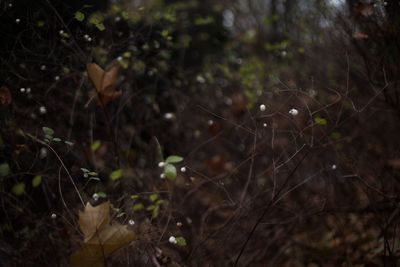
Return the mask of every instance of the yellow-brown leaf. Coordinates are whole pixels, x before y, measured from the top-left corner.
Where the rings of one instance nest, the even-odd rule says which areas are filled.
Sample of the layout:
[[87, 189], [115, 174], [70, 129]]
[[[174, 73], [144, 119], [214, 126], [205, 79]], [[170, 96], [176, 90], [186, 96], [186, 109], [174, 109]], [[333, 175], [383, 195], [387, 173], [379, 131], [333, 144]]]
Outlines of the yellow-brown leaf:
[[115, 222], [111, 226], [109, 215], [110, 207], [110, 203], [107, 202], [93, 208], [88, 202], [84, 211], [79, 213], [79, 224], [84, 236], [84, 240], [80, 249], [71, 255], [70, 260], [70, 265], [74, 267], [91, 267], [104, 266], [107, 257], [119, 249], [127, 245], [134, 240], [135, 236], [134, 232], [130, 230], [124, 225]]

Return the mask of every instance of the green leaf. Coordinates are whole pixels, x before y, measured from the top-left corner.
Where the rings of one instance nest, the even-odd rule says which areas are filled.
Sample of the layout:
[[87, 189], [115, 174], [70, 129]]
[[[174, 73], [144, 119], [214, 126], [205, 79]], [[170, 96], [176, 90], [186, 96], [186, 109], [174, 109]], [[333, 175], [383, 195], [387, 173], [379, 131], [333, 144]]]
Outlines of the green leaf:
[[0, 177], [2, 177], [7, 176], [10, 172], [10, 168], [8, 164], [9, 163], [3, 163], [1, 164], [0, 165]]
[[100, 140], [97, 140], [93, 142], [90, 147], [93, 152], [97, 151], [101, 146], [101, 144], [102, 144]]
[[137, 195], [131, 195], [131, 199], [133, 199], [134, 200], [139, 198], [139, 196]]
[[85, 19], [85, 14], [79, 11], [78, 10], [75, 14], [75, 19], [81, 22], [82, 21]]
[[149, 198], [152, 202], [156, 201], [158, 199], [158, 195], [155, 193], [154, 193], [150, 195]]
[[156, 206], [155, 207], [152, 212], [152, 218], [157, 218], [159, 214], [160, 207], [158, 205]]
[[17, 196], [19, 196], [23, 194], [24, 194], [25, 190], [25, 184], [22, 182], [15, 184], [12, 188], [12, 192]]
[[42, 180], [42, 176], [38, 175], [36, 175], [32, 180], [32, 186], [35, 188], [39, 186], [41, 184]]
[[110, 174], [110, 179], [113, 181], [117, 180], [121, 178], [123, 173], [122, 170], [123, 169], [118, 169], [114, 171]]
[[184, 160], [183, 159], [183, 158], [179, 156], [173, 155], [172, 155], [168, 157], [167, 158], [165, 161], [167, 163], [178, 163]]
[[53, 138], [53, 141], [57, 142], [61, 142], [62, 140], [59, 138]]
[[142, 203], [138, 203], [133, 206], [133, 211], [138, 211], [144, 209], [144, 205]]
[[179, 246], [186, 246], [187, 244], [186, 240], [184, 239], [186, 238], [180, 237], [176, 237], [176, 242], [178, 243], [175, 243]]
[[73, 142], [68, 141], [64, 141], [64, 143], [70, 146], [73, 146]]
[[170, 164], [166, 164], [164, 168], [164, 173], [167, 178], [171, 180], [175, 180], [177, 175], [177, 171], [174, 165]]
[[45, 135], [53, 136], [54, 132], [54, 130], [48, 127], [42, 127], [42, 129]]
[[89, 172], [88, 174], [91, 176], [98, 176], [98, 173], [94, 172]]
[[105, 29], [105, 27], [103, 23], [99, 23], [94, 25], [99, 29], [97, 30], [104, 31]]
[[107, 196], [108, 195], [104, 192], [97, 192], [96, 195], [97, 193], [98, 197], [102, 198], [106, 198]]
[[88, 169], [84, 168], [79, 168], [85, 173], [89, 173], [90, 171]]
[[314, 118], [315, 123], [318, 125], [323, 125], [321, 126], [327, 125], [327, 120], [324, 118], [322, 118], [318, 116]]

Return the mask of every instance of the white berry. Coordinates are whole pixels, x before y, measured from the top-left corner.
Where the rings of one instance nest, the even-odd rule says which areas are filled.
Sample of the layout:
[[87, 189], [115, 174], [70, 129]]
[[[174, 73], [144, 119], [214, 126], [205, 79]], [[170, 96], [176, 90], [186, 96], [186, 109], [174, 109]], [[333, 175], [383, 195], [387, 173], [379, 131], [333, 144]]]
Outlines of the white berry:
[[170, 236], [169, 239], [169, 243], [173, 244], [177, 244], [177, 241], [175, 237], [174, 236]]
[[293, 110], [292, 108], [289, 112], [289, 114], [293, 116], [297, 116], [299, 112], [298, 111], [298, 110], [293, 108]]

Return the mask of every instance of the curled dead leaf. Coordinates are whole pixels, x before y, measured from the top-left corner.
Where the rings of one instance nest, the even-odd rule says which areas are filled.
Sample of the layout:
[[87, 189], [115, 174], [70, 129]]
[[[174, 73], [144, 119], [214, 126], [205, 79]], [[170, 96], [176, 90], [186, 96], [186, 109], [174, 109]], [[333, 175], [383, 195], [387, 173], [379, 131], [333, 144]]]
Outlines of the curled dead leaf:
[[84, 239], [79, 250], [72, 254], [70, 258], [70, 265], [74, 267], [86, 267], [103, 266], [108, 256], [127, 245], [134, 240], [135, 236], [134, 232], [129, 229], [126, 225], [122, 225], [116, 222], [110, 224], [110, 202], [106, 202], [94, 207], [88, 202], [84, 210], [79, 212], [79, 225], [81, 230], [84, 235]]
[[95, 89], [89, 92], [90, 99], [88, 103], [96, 97], [98, 106], [103, 108], [110, 102], [122, 95], [122, 91], [116, 91], [116, 87], [118, 79], [119, 69], [119, 65], [114, 64], [109, 70], [105, 71], [98, 65], [94, 63], [87, 64], [87, 70], [88, 76], [93, 85], [94, 85]]
[[12, 97], [10, 92], [8, 88], [4, 86], [3, 85], [0, 89], [0, 101], [1, 105], [6, 106], [10, 105], [12, 101]]

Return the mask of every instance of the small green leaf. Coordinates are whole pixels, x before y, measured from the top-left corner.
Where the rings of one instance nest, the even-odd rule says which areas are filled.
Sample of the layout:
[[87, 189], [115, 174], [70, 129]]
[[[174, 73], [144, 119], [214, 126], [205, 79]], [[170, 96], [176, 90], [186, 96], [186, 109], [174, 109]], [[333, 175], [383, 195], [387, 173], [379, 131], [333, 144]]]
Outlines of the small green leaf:
[[94, 25], [99, 29], [97, 30], [104, 31], [105, 29], [105, 27], [103, 23], [99, 23]]
[[114, 171], [110, 174], [110, 179], [113, 181], [117, 180], [121, 178], [123, 173], [122, 170], [123, 169], [119, 169]]
[[79, 11], [78, 10], [75, 14], [75, 19], [79, 21], [83, 21], [85, 18], [85, 14]]
[[93, 152], [97, 151], [101, 146], [101, 144], [102, 144], [100, 140], [97, 140], [93, 142], [90, 147]]
[[165, 161], [167, 163], [178, 163], [184, 160], [183, 159], [183, 158], [179, 156], [173, 155], [172, 155], [168, 157], [167, 158]]
[[98, 197], [102, 198], [106, 198], [107, 196], [108, 195], [104, 192], [97, 192]]
[[177, 175], [177, 171], [174, 165], [170, 164], [166, 164], [164, 168], [164, 173], [167, 178], [171, 180], [175, 180]]
[[138, 203], [133, 206], [133, 211], [138, 211], [144, 209], [144, 205], [142, 203]]
[[340, 138], [341, 138], [341, 133], [337, 132], [333, 132], [331, 135], [331, 138], [336, 139], [336, 140]]
[[53, 138], [53, 141], [57, 142], [61, 142], [62, 140], [59, 138]]
[[42, 129], [45, 135], [52, 136], [54, 135], [54, 130], [48, 127], [42, 127]]
[[73, 146], [73, 142], [68, 141], [64, 141], [65, 144], [71, 146]]
[[150, 195], [149, 198], [152, 202], [156, 201], [158, 199], [158, 195], [155, 193], [154, 193]]
[[94, 172], [89, 172], [87, 173], [91, 176], [98, 176], [98, 173]]
[[79, 168], [85, 173], [89, 173], [90, 171], [88, 169], [84, 168]]
[[131, 199], [133, 199], [134, 200], [139, 198], [139, 196], [137, 195], [131, 195]]
[[12, 188], [12, 192], [17, 196], [19, 196], [23, 194], [24, 194], [25, 190], [25, 184], [22, 182], [15, 184]]
[[10, 168], [8, 164], [9, 163], [3, 163], [1, 164], [0, 165], [0, 177], [2, 177], [7, 176], [10, 172]]
[[321, 126], [327, 125], [327, 120], [324, 118], [322, 118], [318, 116], [314, 118], [315, 123], [318, 125], [323, 125]]
[[186, 246], [187, 244], [186, 240], [184, 239], [186, 238], [180, 237], [176, 237], [176, 242], [178, 243], [175, 243], [179, 246]]
[[157, 204], [157, 207], [156, 205], [152, 212], [152, 217], [153, 219], [158, 217], [160, 208]]
[[38, 175], [36, 175], [32, 180], [32, 186], [35, 188], [39, 186], [41, 184], [42, 180], [42, 176]]

